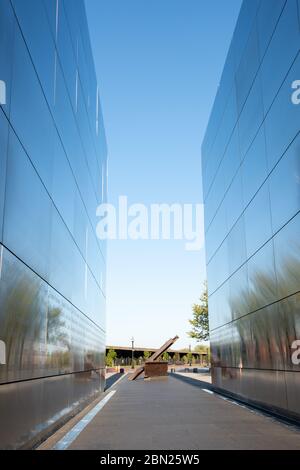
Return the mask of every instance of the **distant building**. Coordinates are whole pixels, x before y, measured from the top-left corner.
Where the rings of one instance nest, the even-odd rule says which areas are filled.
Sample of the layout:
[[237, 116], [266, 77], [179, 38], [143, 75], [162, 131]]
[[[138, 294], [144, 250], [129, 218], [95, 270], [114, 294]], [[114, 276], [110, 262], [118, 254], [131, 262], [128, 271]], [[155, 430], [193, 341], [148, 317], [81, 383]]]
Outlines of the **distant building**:
[[6, 86], [6, 100], [0, 105], [0, 376], [1, 406], [0, 448], [29, 447], [61, 421], [104, 389], [105, 344], [105, 247], [96, 237], [96, 207], [106, 198], [106, 144], [99, 103], [98, 90], [84, 5], [84, 0], [6, 0], [0, 2], [0, 79]]
[[202, 158], [205, 211], [205, 220], [210, 329], [214, 384], [244, 398], [274, 409], [279, 413], [300, 418], [300, 370], [295, 349], [300, 338], [300, 110], [299, 102], [300, 48], [299, 0], [284, 1], [244, 0], [202, 147]]

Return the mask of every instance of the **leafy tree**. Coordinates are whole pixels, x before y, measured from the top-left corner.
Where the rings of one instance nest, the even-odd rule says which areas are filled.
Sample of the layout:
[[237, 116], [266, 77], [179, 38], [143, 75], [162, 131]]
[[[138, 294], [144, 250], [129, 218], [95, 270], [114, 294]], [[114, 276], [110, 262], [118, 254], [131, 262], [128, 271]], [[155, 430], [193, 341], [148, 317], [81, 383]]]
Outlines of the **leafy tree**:
[[169, 359], [169, 354], [166, 350], [166, 352], [164, 352], [162, 357], [163, 359], [163, 361], [167, 361], [168, 363]]
[[188, 359], [187, 355], [184, 355], [181, 360], [185, 363], [183, 364], [187, 364], [188, 363]]
[[205, 281], [203, 292], [200, 298], [200, 304], [193, 304], [193, 318], [189, 322], [193, 328], [187, 333], [190, 337], [199, 341], [204, 341], [209, 339], [209, 329], [208, 306], [208, 301], [207, 284]]
[[187, 362], [190, 364], [194, 363], [193, 362], [193, 354], [190, 352], [188, 352], [186, 358], [187, 356]]
[[175, 363], [180, 361], [180, 354], [177, 352], [175, 352], [173, 356], [173, 360]]
[[209, 349], [207, 345], [203, 344], [199, 344], [195, 346], [194, 351], [195, 352], [201, 353], [203, 354], [207, 354], [208, 349]]
[[[210, 360], [210, 349], [207, 345], [203, 344], [198, 344], [194, 349], [195, 352], [199, 352], [201, 355], [205, 354], [207, 358], [207, 361], [209, 364]], [[199, 359], [200, 361], [201, 357], [199, 354]]]
[[114, 363], [117, 357], [117, 354], [115, 350], [110, 349], [107, 354], [106, 357], [106, 366], [113, 367], [114, 365]]
[[145, 350], [143, 354], [144, 360], [145, 362], [150, 358], [151, 354], [151, 352], [146, 350]]

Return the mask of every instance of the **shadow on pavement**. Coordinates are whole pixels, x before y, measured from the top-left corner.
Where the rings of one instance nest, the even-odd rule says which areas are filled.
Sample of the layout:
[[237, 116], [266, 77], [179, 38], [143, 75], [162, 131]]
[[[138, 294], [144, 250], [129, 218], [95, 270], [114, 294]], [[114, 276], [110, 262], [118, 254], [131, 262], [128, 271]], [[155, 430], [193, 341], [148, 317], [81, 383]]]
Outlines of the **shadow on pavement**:
[[118, 379], [124, 375], [125, 374], [117, 373], [113, 375], [106, 379], [105, 391], [107, 391]]

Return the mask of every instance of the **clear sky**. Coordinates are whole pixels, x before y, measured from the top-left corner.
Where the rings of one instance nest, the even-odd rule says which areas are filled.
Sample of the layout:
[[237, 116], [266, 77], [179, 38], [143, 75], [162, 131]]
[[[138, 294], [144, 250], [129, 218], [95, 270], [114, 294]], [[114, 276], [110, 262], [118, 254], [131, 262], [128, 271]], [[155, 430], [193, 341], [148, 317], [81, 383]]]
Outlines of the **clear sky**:
[[[86, 0], [87, 11], [107, 137], [109, 165], [109, 202], [116, 203], [119, 195], [127, 195], [130, 203], [202, 203], [201, 164], [201, 145], [242, 0]], [[180, 335], [176, 347], [195, 346], [187, 335], [192, 304], [198, 300], [206, 274], [204, 248], [199, 252], [186, 252], [182, 241], [162, 241], [110, 241], [108, 245], [107, 274], [107, 344], [130, 345], [130, 338], [134, 336], [136, 346], [158, 347], [173, 335]]]

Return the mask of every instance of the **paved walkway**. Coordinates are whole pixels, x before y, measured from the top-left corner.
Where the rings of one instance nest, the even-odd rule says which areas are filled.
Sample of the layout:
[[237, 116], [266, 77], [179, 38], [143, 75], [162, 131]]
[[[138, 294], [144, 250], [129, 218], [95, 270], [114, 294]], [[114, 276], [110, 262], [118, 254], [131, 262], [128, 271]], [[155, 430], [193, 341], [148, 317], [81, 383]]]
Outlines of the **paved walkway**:
[[114, 383], [122, 377], [122, 374], [118, 373], [107, 373], [106, 376], [106, 383], [105, 390], [109, 389]]
[[104, 407], [87, 426], [68, 449], [122, 450], [131, 449], [155, 450], [214, 449], [300, 449], [300, 432], [296, 429], [282, 424], [248, 409], [224, 400], [217, 395], [203, 391], [198, 381], [196, 386], [174, 377], [165, 378], [148, 381], [141, 379], [131, 383], [126, 376], [116, 386], [116, 392]]
[[212, 382], [211, 378], [211, 374], [207, 373], [202, 373], [204, 372], [198, 373], [194, 373], [190, 372], [186, 373], [185, 372], [177, 371], [176, 373], [181, 376], [188, 378], [192, 378], [192, 379], [211, 384]]

